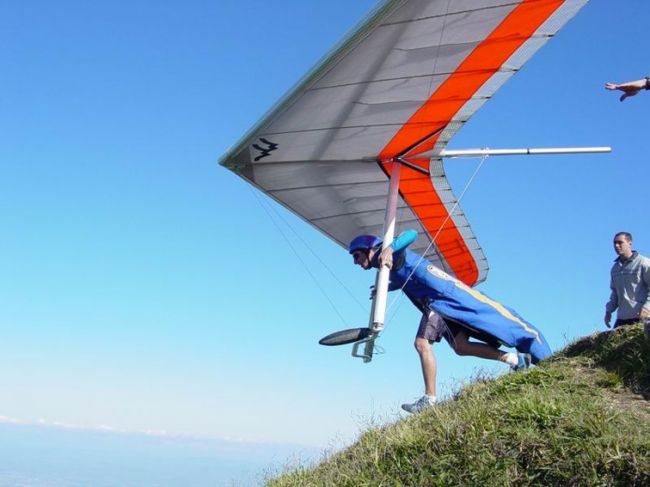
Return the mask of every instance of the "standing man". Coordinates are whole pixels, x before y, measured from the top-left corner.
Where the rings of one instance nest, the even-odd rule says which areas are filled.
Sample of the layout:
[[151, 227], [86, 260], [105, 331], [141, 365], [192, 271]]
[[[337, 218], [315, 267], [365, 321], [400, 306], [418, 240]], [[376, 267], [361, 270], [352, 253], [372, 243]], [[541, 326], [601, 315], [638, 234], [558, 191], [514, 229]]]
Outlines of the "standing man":
[[610, 282], [611, 294], [606, 306], [606, 310], [604, 318], [605, 324], [609, 329], [613, 311], [617, 310], [617, 319], [614, 324], [614, 328], [646, 320], [650, 315], [650, 259], [633, 250], [633, 242], [632, 235], [627, 232], [619, 232], [614, 237], [613, 243], [614, 249], [618, 256], [611, 269], [611, 278]]
[[[391, 245], [382, 251], [382, 239], [372, 235], [361, 235], [351, 241], [349, 250], [355, 264], [367, 270], [385, 265], [390, 268], [389, 291], [401, 289], [422, 314], [414, 345], [419, 356], [426, 392], [417, 402], [401, 405], [409, 413], [417, 413], [434, 404], [436, 399], [436, 382], [437, 366], [432, 344], [444, 338], [458, 355], [469, 355], [503, 362], [515, 370], [526, 367], [531, 360], [535, 363], [551, 354], [550, 348], [541, 333], [513, 310], [475, 290], [436, 267], [418, 254], [405, 248], [417, 239], [417, 231], [407, 230], [398, 236]], [[521, 353], [505, 352], [498, 348], [502, 344], [514, 348]]]

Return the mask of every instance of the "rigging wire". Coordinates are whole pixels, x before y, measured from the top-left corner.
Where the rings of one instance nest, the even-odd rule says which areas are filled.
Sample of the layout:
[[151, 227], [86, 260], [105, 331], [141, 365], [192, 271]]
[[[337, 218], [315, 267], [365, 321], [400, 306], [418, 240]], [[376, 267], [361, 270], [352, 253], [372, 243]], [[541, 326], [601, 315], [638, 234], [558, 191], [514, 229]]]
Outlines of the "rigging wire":
[[[425, 258], [424, 256], [434, 244], [437, 238], [447, 222], [449, 221], [456, 210], [465, 194], [469, 188], [488, 157], [488, 155], [484, 155], [467, 182], [460, 195], [433, 237], [426, 249], [422, 252], [418, 261], [400, 289], [402, 291], [413, 275], [416, 269]], [[391, 321], [395, 316], [403, 299], [403, 293], [401, 293], [398, 298], [392, 301], [386, 310], [386, 314], [396, 305], [390, 318]]]
[[[350, 326], [320, 283], [307, 264], [297, 251], [291, 241], [275, 219], [278, 218], [283, 222], [302, 243], [319, 262], [365, 312], [369, 311], [344, 284], [334, 273], [328, 265], [319, 257], [281, 214], [267, 202], [262, 199], [252, 187], [248, 188], [253, 194], [260, 205], [267, 214], [274, 225], [303, 266], [334, 311], [346, 326]], [[271, 212], [275, 214], [275, 216]]]

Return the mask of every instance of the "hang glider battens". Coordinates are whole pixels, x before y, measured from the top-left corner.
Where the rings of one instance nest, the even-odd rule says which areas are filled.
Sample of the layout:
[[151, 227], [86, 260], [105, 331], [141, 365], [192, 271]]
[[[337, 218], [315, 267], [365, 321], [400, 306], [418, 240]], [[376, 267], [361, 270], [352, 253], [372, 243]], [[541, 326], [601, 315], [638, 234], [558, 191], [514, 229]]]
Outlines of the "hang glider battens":
[[318, 189], [326, 189], [324, 188], [338, 189], [347, 187], [352, 188], [360, 186], [370, 187], [368, 186], [378, 185], [385, 186], [386, 182], [384, 181], [377, 181], [374, 180], [370, 181], [363, 181], [351, 183], [352, 182], [330, 183], [319, 185], [308, 185], [293, 187], [287, 187], [277, 188], [266, 190], [270, 193], [280, 193], [296, 191]]
[[499, 9], [516, 6], [519, 2], [509, 2], [504, 4], [489, 6], [473, 9], [468, 9], [451, 12], [446, 12], [442, 14], [431, 15], [419, 17], [407, 20], [381, 23], [381, 26], [387, 26], [396, 25], [413, 22], [424, 21], [441, 18], [449, 17], [457, 15], [465, 15], [477, 12]]
[[[383, 215], [385, 211], [385, 207], [381, 209], [373, 210], [366, 210], [354, 212], [343, 213], [332, 215], [313, 218], [309, 219], [312, 221], [318, 221], [320, 222], [330, 220], [334, 220], [342, 217], [357, 216], [370, 216], [374, 215], [379, 214]], [[403, 204], [397, 205], [397, 210], [404, 210], [409, 208]], [[408, 220], [400, 220], [400, 223], [407, 223], [413, 221], [418, 221], [415, 219], [410, 219]], [[371, 228], [372, 226], [371, 224], [365, 228]]]
[[[307, 92], [313, 92], [323, 90], [358, 86], [363, 85], [369, 85], [397, 81], [405, 81], [415, 79], [430, 79], [433, 77], [445, 78], [457, 72], [458, 71], [449, 72], [448, 70], [444, 72], [438, 72], [424, 73], [417, 75], [402, 76], [383, 78], [379, 78], [371, 80], [365, 80], [361, 81], [327, 85], [315, 86], [305, 91]], [[469, 70], [461, 71], [462, 74], [471, 75], [484, 73], [492, 70], [482, 69]], [[517, 68], [503, 68], [502, 66], [501, 71], [512, 71], [516, 72]]]
[[[404, 227], [416, 225], [422, 226], [422, 219], [418, 218], [400, 219], [400, 225]], [[363, 232], [370, 233], [376, 228], [378, 224], [369, 224], [367, 225], [363, 225], [359, 227]], [[446, 225], [436, 233], [438, 233], [438, 237], [446, 232], [451, 232], [455, 230]], [[469, 224], [465, 224], [456, 226], [456, 229], [470, 229]], [[467, 239], [466, 242], [472, 241], [472, 239]], [[433, 240], [430, 235], [428, 240]], [[474, 238], [473, 241], [478, 242]], [[436, 249], [435, 252], [439, 252]]]
[[225, 166], [229, 168], [236, 168], [240, 169], [248, 167], [258, 167], [262, 166], [266, 167], [273, 166], [283, 166], [285, 165], [290, 166], [295, 165], [318, 164], [326, 165], [343, 164], [368, 163], [376, 163], [376, 158], [372, 157], [368, 157], [366, 158], [359, 158], [344, 160], [346, 159], [310, 161], [306, 161], [303, 159], [290, 160], [274, 161], [257, 161], [253, 163], [249, 162], [228, 162]]
[[[420, 126], [423, 127], [427, 127], [430, 123], [429, 121], [423, 122], [413, 121], [415, 122], [409, 122], [405, 124], [393, 123], [376, 123], [372, 124], [370, 123], [362, 125], [334, 125], [327, 127], [319, 127], [296, 130], [286, 130], [274, 132], [266, 132], [259, 137], [269, 137], [285, 135], [293, 135], [313, 132], [336, 131], [348, 129], [365, 129], [378, 127], [387, 128], [391, 127], [398, 128], [402, 128], [403, 126], [416, 127]], [[465, 101], [469, 101], [475, 98], [470, 97], [465, 99]], [[442, 119], [440, 122], [444, 122]], [[432, 135], [426, 137], [431, 137]]]

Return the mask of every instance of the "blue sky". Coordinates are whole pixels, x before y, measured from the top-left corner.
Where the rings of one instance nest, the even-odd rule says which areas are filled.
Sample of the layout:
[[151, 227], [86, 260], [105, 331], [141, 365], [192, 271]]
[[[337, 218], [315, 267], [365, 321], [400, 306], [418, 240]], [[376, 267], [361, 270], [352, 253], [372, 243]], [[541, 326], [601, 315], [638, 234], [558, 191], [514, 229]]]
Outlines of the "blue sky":
[[[399, 403], [418, 397], [422, 389], [418, 360], [411, 346], [419, 317], [408, 301], [396, 300], [380, 344], [387, 351], [368, 365], [349, 356], [350, 348], [321, 348], [316, 341], [328, 332], [367, 323], [369, 274], [354, 268], [346, 252], [251, 188], [215, 162], [248, 129], [375, 4], [371, 0], [316, 2], [221, 1], [215, 2], [14, 2], [6, 6], [0, 24], [0, 160], [0, 267], [0, 416], [6, 420], [36, 423], [327, 446], [351, 440], [365, 425], [398, 417]], [[649, 93], [622, 102], [602, 87], [606, 81], [621, 82], [650, 74], [642, 60], [650, 45], [646, 32], [650, 3], [630, 0], [623, 11], [605, 0], [593, 0], [484, 106], [452, 141], [449, 148], [612, 145], [612, 155], [490, 158], [461, 202], [492, 268], [481, 290], [511, 306], [542, 329], [554, 348], [601, 328], [612, 254], [611, 236], [621, 228], [633, 232], [637, 249], [650, 254], [650, 230], [645, 222], [648, 140], [646, 133]], [[478, 359], [457, 358], [444, 343], [437, 346], [441, 392], [449, 392], [482, 368], [499, 373], [504, 368]], [[447, 164], [453, 187], [459, 192], [478, 162], [469, 158]], [[316, 284], [278, 228], [283, 229], [320, 285]]]

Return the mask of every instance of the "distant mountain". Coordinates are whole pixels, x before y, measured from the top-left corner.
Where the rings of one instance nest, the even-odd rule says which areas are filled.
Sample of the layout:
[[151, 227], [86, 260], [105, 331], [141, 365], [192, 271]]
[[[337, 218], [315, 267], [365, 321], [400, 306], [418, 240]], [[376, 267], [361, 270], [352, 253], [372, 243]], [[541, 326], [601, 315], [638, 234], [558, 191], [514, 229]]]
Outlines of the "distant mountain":
[[317, 466], [299, 468], [269, 481], [270, 486], [474, 486], [521, 486], [534, 485], [591, 486], [649, 486], [650, 481], [650, 341], [645, 337], [641, 325], [634, 325], [580, 339], [532, 369], [503, 376], [497, 379], [481, 378], [461, 390], [454, 398], [420, 414], [387, 426], [367, 431], [354, 445], [327, 458]]

